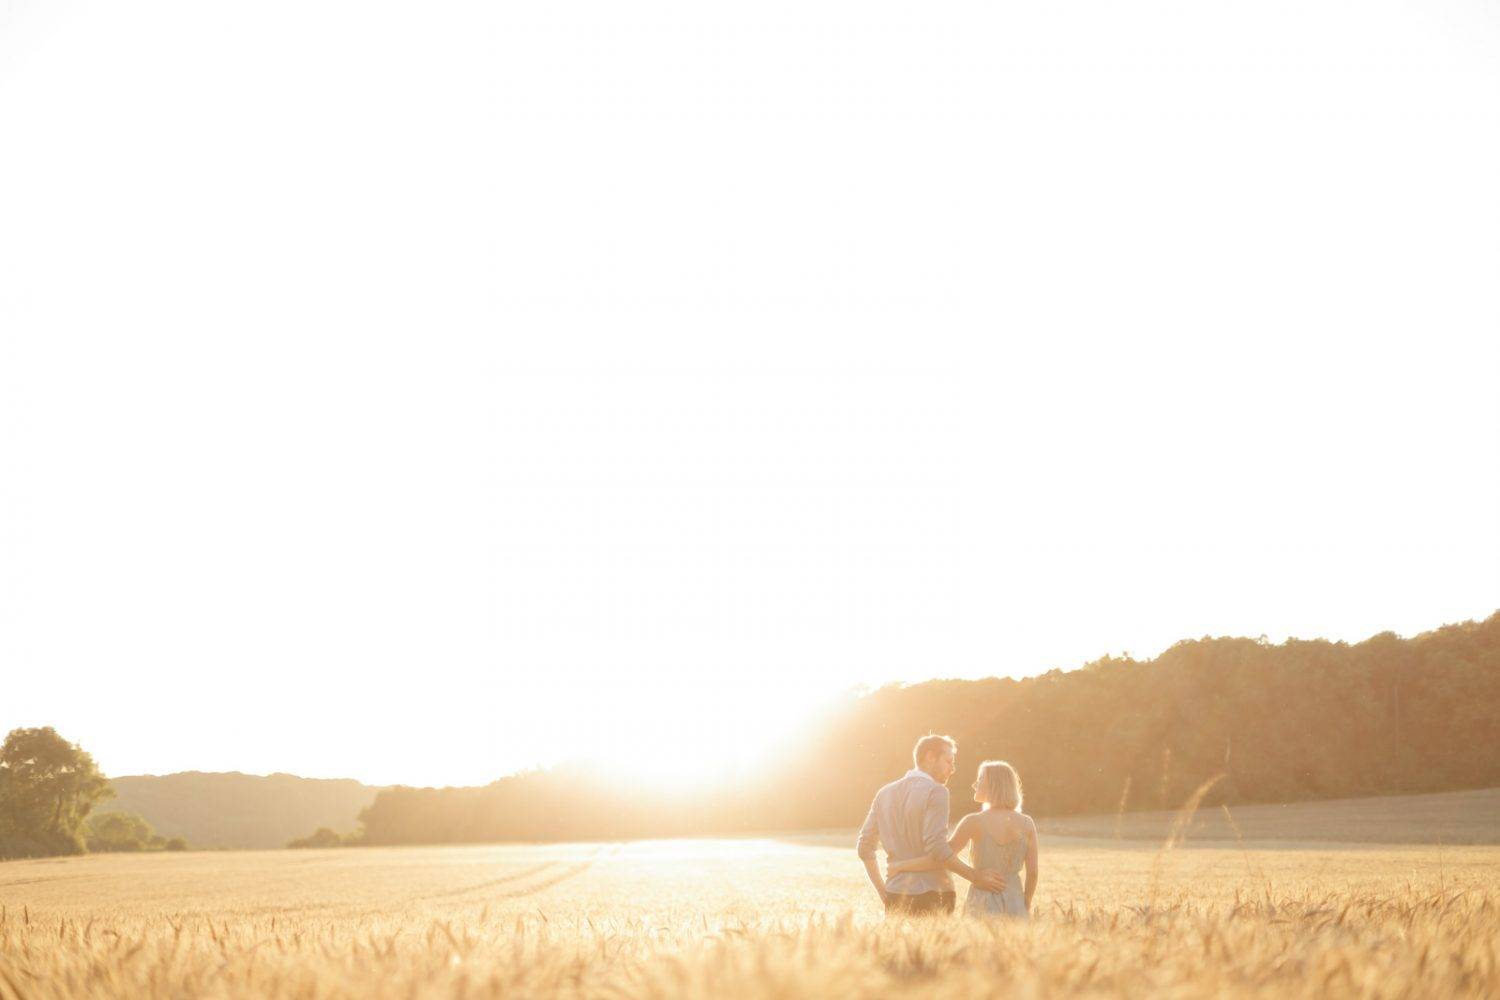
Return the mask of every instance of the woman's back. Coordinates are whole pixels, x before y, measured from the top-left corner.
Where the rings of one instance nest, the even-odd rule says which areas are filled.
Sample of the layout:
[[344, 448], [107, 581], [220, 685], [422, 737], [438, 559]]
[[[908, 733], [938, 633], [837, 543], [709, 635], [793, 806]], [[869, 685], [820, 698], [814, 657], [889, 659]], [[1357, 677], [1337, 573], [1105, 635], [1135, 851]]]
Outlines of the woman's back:
[[1020, 875], [1029, 847], [1028, 818], [1009, 810], [989, 810], [977, 817], [978, 828], [971, 853], [974, 868], [997, 870], [1006, 876], [1006, 889], [998, 893], [971, 887], [965, 903], [965, 912], [972, 915], [1003, 915], [1024, 917], [1028, 916]]
[[1006, 836], [1002, 833], [1003, 840], [998, 839], [981, 825], [981, 832], [974, 844], [974, 867], [995, 869], [1006, 875], [1007, 879], [1020, 872], [1026, 855], [1027, 844], [1025, 836], [1013, 834]]

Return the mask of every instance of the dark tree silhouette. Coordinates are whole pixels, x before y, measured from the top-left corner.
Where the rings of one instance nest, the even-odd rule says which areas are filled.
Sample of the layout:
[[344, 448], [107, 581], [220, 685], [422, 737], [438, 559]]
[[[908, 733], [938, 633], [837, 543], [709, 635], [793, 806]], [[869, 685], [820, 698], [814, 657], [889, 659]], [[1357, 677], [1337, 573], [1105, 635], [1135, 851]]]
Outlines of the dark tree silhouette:
[[89, 754], [63, 738], [51, 727], [12, 730], [0, 747], [0, 857], [18, 857], [81, 853], [84, 849], [82, 825], [95, 804], [111, 795], [108, 784]]

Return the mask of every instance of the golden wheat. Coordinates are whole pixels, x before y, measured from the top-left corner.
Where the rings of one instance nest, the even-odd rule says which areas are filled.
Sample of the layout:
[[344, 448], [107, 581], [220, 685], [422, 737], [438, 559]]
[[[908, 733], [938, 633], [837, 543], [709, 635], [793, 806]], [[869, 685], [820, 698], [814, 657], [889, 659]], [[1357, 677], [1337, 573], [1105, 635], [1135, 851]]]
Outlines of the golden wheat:
[[1491, 847], [1270, 849], [1263, 846], [1180, 846], [1173, 850], [1053, 838], [1044, 844], [1044, 878], [1032, 923], [975, 923], [959, 918], [894, 923], [883, 920], [850, 848], [804, 841], [716, 840], [600, 845], [464, 847], [92, 857], [0, 864], [0, 998], [125, 997], [808, 997], [1050, 995], [1500, 996], [1500, 849]]

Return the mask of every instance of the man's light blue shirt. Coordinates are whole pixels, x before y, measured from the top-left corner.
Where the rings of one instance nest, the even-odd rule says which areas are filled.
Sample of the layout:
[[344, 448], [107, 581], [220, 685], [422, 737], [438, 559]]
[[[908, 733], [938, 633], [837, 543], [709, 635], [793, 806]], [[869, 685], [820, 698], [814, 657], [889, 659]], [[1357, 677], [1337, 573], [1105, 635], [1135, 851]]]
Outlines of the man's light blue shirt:
[[[859, 834], [857, 849], [861, 858], [874, 857], [878, 843], [891, 861], [903, 861], [929, 856], [942, 863], [955, 855], [948, 842], [949, 794], [946, 788], [921, 769], [913, 769], [899, 779], [884, 786], [876, 795]], [[945, 867], [933, 870], [894, 873], [886, 880], [887, 892], [910, 895], [934, 891], [953, 891], [952, 877]]]

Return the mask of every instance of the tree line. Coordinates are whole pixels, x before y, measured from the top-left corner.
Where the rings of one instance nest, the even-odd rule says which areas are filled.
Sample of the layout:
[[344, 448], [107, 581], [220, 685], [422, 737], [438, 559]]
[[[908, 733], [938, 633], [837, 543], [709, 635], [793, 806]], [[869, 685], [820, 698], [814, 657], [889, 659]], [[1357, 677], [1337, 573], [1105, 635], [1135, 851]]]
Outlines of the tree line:
[[[387, 788], [360, 814], [361, 830], [344, 843], [386, 844], [620, 838], [858, 825], [876, 788], [907, 770], [914, 738], [931, 731], [953, 735], [960, 745], [960, 789], [981, 759], [1002, 758], [1015, 764], [1024, 779], [1028, 811], [1044, 816], [1177, 807], [1208, 779], [1219, 777], [1205, 804], [1267, 803], [1500, 786], [1500, 616], [1499, 611], [1484, 621], [1446, 626], [1407, 640], [1386, 632], [1359, 643], [1228, 638], [1183, 640], [1150, 661], [1108, 656], [1072, 671], [1055, 670], [1025, 679], [945, 680], [887, 687], [851, 698], [777, 766], [754, 778], [692, 795], [620, 787], [578, 766], [514, 775], [479, 788]], [[953, 795], [955, 813], [968, 810], [967, 796]]]
[[[783, 754], [781, 764], [692, 793], [628, 785], [581, 764], [513, 775], [479, 788], [385, 788], [359, 815], [360, 831], [347, 837], [323, 827], [294, 846], [608, 839], [855, 826], [875, 789], [908, 769], [914, 738], [935, 730], [960, 742], [960, 789], [980, 760], [1009, 759], [1022, 773], [1028, 810], [1040, 816], [1174, 808], [1210, 778], [1218, 778], [1205, 804], [1268, 803], [1500, 786], [1500, 611], [1484, 621], [1446, 626], [1407, 640], [1386, 632], [1359, 643], [1212, 638], [1180, 642], [1150, 661], [1108, 656], [1080, 668], [1021, 679], [939, 680], [851, 695], [833, 714]], [[105, 850], [183, 849], [181, 838], [163, 839], [138, 814], [97, 810], [113, 793], [89, 754], [50, 728], [14, 729], [0, 746], [0, 859]], [[953, 795], [955, 813], [968, 809], [966, 795]]]
[[0, 746], [0, 859], [75, 854], [93, 851], [185, 850], [188, 845], [180, 838], [161, 838], [141, 816], [127, 812], [95, 812], [95, 807], [114, 794], [90, 754], [49, 727], [13, 729]]

